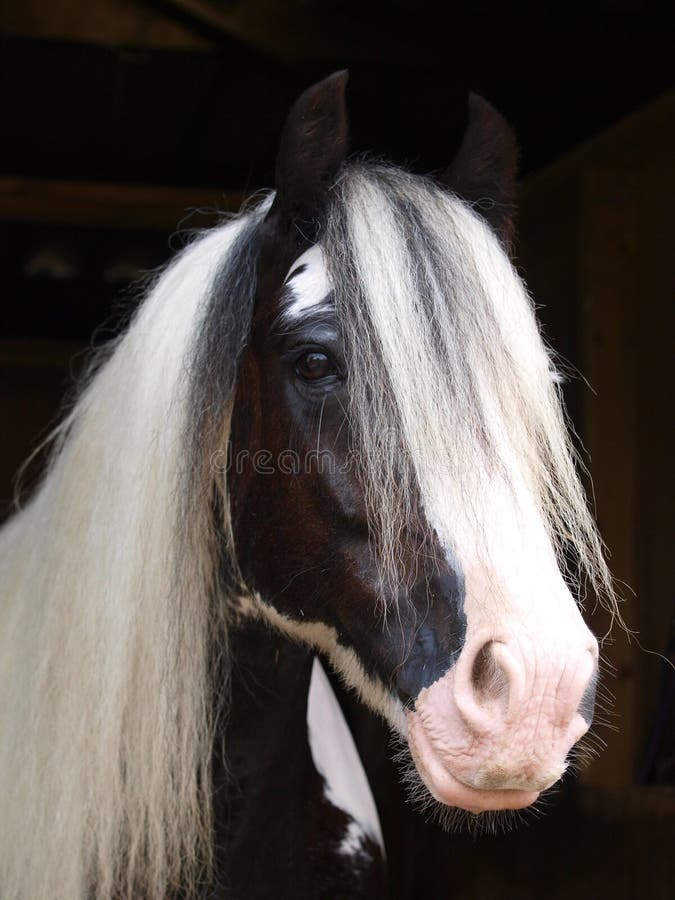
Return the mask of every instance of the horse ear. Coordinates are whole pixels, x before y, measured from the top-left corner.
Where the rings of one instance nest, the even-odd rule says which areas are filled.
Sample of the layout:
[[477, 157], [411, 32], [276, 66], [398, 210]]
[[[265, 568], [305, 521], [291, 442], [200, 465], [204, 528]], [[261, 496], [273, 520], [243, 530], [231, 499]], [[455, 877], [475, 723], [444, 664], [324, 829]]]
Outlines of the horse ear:
[[468, 102], [469, 117], [466, 130], [458, 151], [450, 166], [440, 175], [440, 180], [455, 193], [472, 204], [477, 212], [487, 221], [499, 237], [506, 249], [510, 251], [514, 233], [514, 222], [518, 152], [514, 133], [503, 117], [483, 98], [470, 92]]
[[276, 196], [271, 212], [279, 213], [286, 223], [315, 219], [346, 155], [348, 126], [345, 94], [348, 72], [344, 70], [336, 72], [304, 91], [291, 108], [282, 132], [276, 163], [276, 174], [275, 178]]

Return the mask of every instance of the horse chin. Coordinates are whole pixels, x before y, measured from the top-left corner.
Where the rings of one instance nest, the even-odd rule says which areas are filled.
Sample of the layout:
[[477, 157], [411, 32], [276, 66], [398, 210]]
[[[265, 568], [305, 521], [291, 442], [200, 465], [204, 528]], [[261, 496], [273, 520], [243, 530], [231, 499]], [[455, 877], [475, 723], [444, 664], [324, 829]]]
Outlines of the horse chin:
[[455, 776], [449, 768], [446, 762], [441, 760], [433, 747], [427, 731], [417, 715], [412, 712], [408, 712], [408, 740], [410, 752], [417, 771], [423, 783], [433, 798], [444, 806], [463, 810], [472, 814], [523, 809], [535, 803], [543, 790], [549, 787], [559, 779], [565, 767], [547, 774], [545, 778], [530, 789], [493, 789], [477, 787], [465, 783]]

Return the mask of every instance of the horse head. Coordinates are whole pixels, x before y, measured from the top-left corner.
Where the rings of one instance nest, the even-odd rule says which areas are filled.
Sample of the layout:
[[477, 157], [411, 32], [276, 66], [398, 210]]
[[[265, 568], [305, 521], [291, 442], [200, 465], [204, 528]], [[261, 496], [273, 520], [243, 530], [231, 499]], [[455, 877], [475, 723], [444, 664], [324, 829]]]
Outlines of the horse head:
[[591, 725], [598, 649], [571, 592], [563, 558], [571, 545], [588, 569], [598, 568], [597, 540], [574, 471], [551, 361], [534, 320], [531, 305], [509, 261], [516, 158], [515, 142], [506, 123], [482, 98], [471, 97], [468, 128], [455, 158], [438, 179], [422, 178], [378, 164], [347, 161], [346, 73], [337, 73], [304, 92], [288, 116], [278, 153], [275, 198], [262, 223], [250, 338], [242, 352], [231, 416], [227, 495], [235, 556], [246, 593], [239, 613], [264, 617], [276, 628], [324, 653], [344, 680], [407, 741], [420, 779], [439, 802], [474, 812], [525, 807], [562, 776], [569, 752]]

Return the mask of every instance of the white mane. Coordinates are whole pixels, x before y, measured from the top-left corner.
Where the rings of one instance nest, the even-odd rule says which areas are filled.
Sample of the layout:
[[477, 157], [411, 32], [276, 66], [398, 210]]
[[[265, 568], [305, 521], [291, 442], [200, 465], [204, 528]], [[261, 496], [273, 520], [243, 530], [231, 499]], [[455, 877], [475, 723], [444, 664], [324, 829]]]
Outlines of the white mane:
[[213, 689], [208, 652], [221, 631], [213, 621], [208, 496], [194, 498], [191, 507], [181, 501], [184, 435], [190, 416], [192, 346], [211, 293], [213, 279], [249, 215], [214, 230], [185, 250], [157, 281], [125, 336], [86, 388], [64, 424], [46, 478], [26, 507], [0, 533], [0, 894], [4, 900], [38, 900], [112, 896], [114, 889], [160, 898], [187, 873], [197, 877], [208, 867], [210, 844], [210, 761], [213, 745]]

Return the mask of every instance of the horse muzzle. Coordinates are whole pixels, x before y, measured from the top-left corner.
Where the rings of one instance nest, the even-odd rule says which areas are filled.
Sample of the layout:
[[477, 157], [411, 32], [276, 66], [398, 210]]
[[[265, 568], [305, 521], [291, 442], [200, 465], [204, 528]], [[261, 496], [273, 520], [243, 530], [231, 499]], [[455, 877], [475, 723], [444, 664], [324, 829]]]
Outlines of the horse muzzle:
[[467, 642], [455, 666], [418, 696], [414, 710], [408, 713], [409, 744], [416, 767], [431, 794], [442, 803], [476, 813], [489, 810], [512, 809], [527, 807], [564, 774], [568, 752], [590, 727], [597, 669], [598, 648], [595, 639], [586, 631], [584, 646], [537, 645], [525, 636], [515, 640], [484, 636]]

